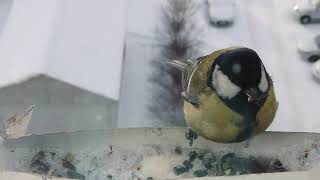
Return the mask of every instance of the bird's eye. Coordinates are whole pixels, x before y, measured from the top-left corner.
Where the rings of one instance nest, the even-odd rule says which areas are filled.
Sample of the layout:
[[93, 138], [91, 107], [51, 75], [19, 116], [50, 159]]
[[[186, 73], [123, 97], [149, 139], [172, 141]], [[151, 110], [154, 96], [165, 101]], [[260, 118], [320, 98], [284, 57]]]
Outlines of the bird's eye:
[[238, 74], [241, 72], [241, 68], [242, 69], [240, 64], [236, 63], [235, 62], [232, 66], [232, 71], [234, 74]]

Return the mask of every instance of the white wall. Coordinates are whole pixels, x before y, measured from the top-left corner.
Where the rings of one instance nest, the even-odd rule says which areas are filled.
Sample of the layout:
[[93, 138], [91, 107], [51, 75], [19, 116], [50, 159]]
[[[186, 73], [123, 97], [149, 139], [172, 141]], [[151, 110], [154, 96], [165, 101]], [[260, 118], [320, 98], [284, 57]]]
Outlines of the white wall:
[[51, 76], [100, 94], [114, 99], [118, 99], [119, 95], [120, 82], [122, 59], [124, 45], [126, 12], [125, 0], [60, 0], [59, 3], [60, 10], [55, 25], [56, 29], [49, 43], [49, 60], [46, 66], [46, 71]]
[[21, 80], [38, 73], [43, 72], [45, 63], [47, 56], [48, 40], [51, 34], [53, 22], [56, 10], [56, 0], [15, 0], [11, 6], [7, 21], [2, 30], [0, 37], [0, 86], [4, 86]]

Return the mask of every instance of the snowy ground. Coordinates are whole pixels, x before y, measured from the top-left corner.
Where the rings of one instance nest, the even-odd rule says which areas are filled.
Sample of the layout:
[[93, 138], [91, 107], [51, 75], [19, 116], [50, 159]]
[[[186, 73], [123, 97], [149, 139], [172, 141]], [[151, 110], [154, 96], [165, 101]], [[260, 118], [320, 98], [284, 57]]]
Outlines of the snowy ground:
[[85, 131], [70, 133], [62, 133], [38, 135], [0, 141], [0, 166], [6, 171], [32, 172], [50, 176], [60, 176], [70, 178], [93, 180], [124, 179], [148, 179], [176, 179], [198, 176], [210, 176], [233, 175], [257, 173], [310, 170], [319, 167], [320, 152], [319, 139], [319, 134], [305, 133], [264, 133], [251, 140], [250, 145], [246, 148], [244, 143], [220, 144], [199, 137], [191, 148], [184, 137], [185, 128], [138, 128], [136, 129], [118, 129], [95, 131]]
[[[237, 0], [237, 17], [234, 25], [229, 28], [216, 28], [209, 25], [206, 21], [206, 16], [204, 4], [202, 4], [199, 23], [203, 25], [203, 39], [207, 46], [203, 49], [203, 53], [207, 54], [217, 49], [233, 45], [243, 45], [256, 50], [261, 57], [267, 69], [275, 82], [275, 89], [278, 100], [280, 104], [277, 116], [274, 122], [269, 129], [276, 131], [303, 131], [320, 132], [320, 123], [317, 118], [318, 116], [318, 103], [320, 99], [320, 85], [315, 82], [311, 74], [311, 65], [302, 61], [297, 53], [296, 48], [297, 41], [309, 39], [320, 31], [320, 24], [316, 24], [303, 26], [294, 18], [292, 10], [293, 0], [284, 0], [280, 1], [272, 0], [268, 1], [264, 0], [249, 0], [241, 1]], [[127, 51], [121, 93], [119, 117], [119, 127], [136, 127], [148, 125], [151, 126], [161, 126], [161, 124], [155, 123], [151, 123], [147, 116], [146, 103], [150, 95], [146, 89], [147, 84], [146, 77], [150, 71], [148, 66], [153, 52], [147, 44], [152, 44], [152, 37], [156, 27], [159, 23], [159, 10], [160, 4], [158, 0], [136, 0], [135, 3], [129, 1], [128, 18]], [[130, 119], [130, 123], [126, 124], [128, 119]], [[144, 43], [143, 47], [138, 44]]]

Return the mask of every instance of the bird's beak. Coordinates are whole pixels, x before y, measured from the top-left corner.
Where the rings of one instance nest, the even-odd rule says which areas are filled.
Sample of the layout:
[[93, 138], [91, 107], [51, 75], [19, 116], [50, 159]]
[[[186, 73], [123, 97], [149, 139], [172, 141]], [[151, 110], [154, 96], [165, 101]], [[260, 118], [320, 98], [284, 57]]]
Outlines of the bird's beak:
[[248, 88], [244, 90], [244, 92], [247, 96], [248, 98], [248, 102], [257, 103], [255, 104], [260, 104], [260, 102], [268, 96], [268, 93], [262, 93], [256, 88], [251, 88], [253, 87], [249, 88]]

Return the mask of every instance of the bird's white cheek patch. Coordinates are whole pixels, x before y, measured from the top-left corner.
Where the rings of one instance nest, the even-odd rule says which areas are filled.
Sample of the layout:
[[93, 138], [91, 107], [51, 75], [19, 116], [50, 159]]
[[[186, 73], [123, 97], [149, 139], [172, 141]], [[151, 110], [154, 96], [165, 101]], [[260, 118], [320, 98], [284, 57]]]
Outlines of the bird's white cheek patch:
[[214, 70], [212, 76], [212, 86], [215, 88], [217, 92], [221, 97], [230, 99], [236, 96], [241, 90], [241, 88], [237, 86], [233, 83], [231, 81], [223, 72], [219, 70], [219, 66], [217, 65]]
[[259, 83], [258, 87], [260, 91], [265, 93], [268, 89], [268, 82], [265, 71], [262, 64], [261, 65], [261, 79]]

